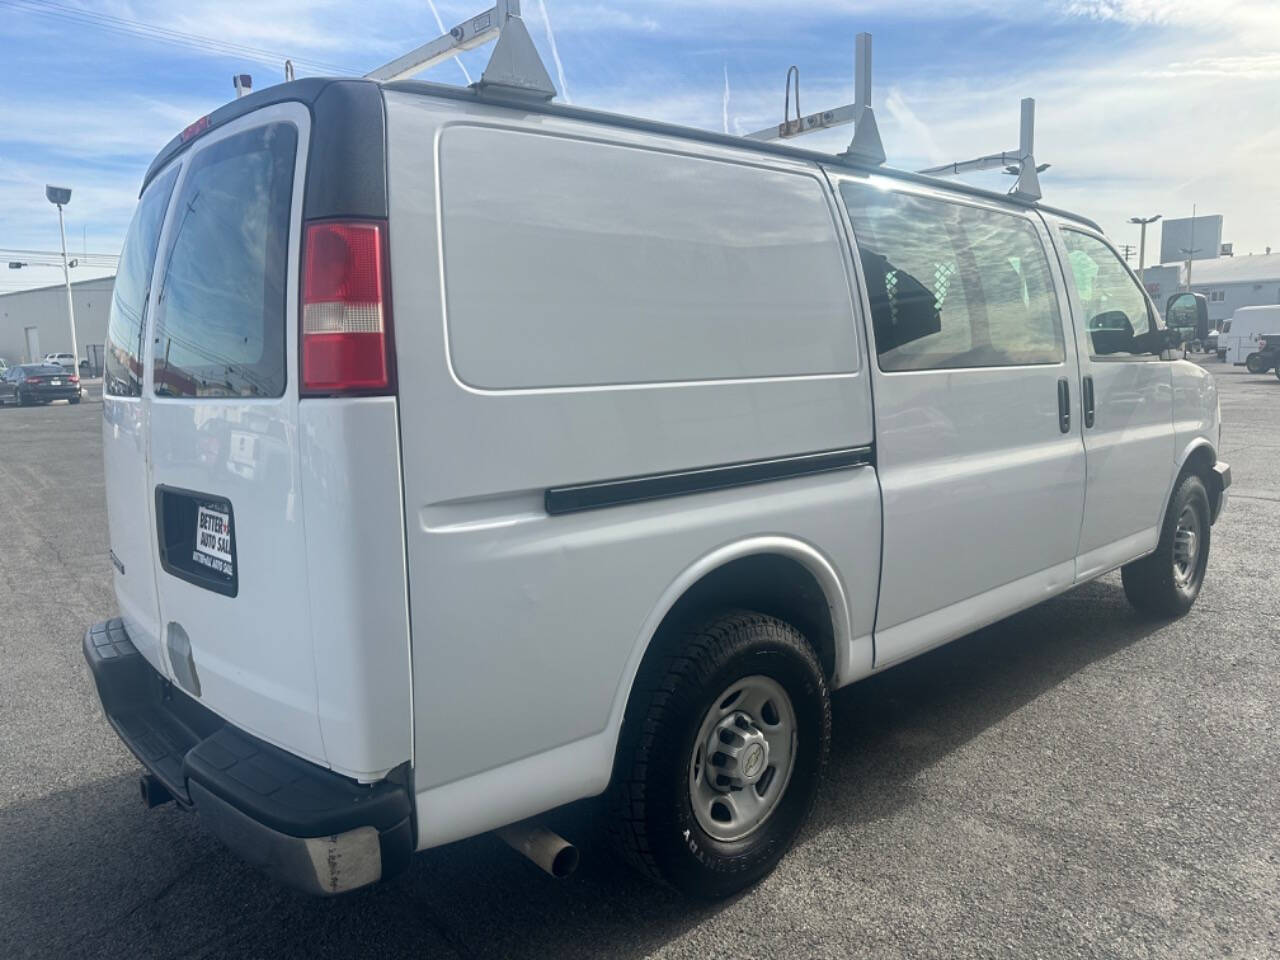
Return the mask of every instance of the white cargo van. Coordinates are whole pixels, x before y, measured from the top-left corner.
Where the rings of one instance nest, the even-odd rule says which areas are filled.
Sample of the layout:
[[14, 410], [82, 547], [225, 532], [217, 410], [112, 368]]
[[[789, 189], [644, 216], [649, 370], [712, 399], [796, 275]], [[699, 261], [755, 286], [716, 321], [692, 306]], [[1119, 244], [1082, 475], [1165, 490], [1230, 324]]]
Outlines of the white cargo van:
[[146, 175], [115, 286], [106, 357], [104, 430], [111, 555], [119, 616], [88, 629], [84, 649], [110, 723], [143, 764], [143, 799], [194, 809], [238, 854], [306, 890], [339, 893], [396, 873], [414, 852], [501, 827], [525, 847], [564, 850], [534, 819], [568, 802], [599, 795], [624, 854], [644, 871], [696, 896], [724, 896], [759, 879], [781, 859], [808, 815], [828, 750], [831, 692], [1119, 567], [1132, 603], [1160, 617], [1183, 614], [1197, 598], [1231, 472], [1218, 458], [1219, 410], [1213, 378], [1175, 353], [1143, 288], [1093, 223], [1054, 208], [809, 152], [579, 109], [421, 83], [304, 79], [243, 97], [200, 120], [165, 148]]
[[1218, 349], [1226, 351], [1226, 361], [1234, 365], [1245, 365], [1251, 355], [1259, 351], [1258, 339], [1267, 335], [1280, 333], [1280, 304], [1237, 308], [1219, 336]]

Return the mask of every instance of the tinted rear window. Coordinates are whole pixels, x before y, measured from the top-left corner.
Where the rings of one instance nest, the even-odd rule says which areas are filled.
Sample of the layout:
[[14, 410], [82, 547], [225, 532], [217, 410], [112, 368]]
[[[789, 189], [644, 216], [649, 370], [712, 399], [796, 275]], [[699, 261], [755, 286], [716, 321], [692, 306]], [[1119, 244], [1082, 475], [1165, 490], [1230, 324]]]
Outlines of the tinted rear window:
[[113, 290], [104, 362], [104, 392], [116, 396], [139, 396], [141, 392], [144, 325], [156, 251], [165, 213], [178, 171], [176, 167], [148, 187], [137, 208], [127, 234]]
[[174, 206], [169, 252], [157, 302], [154, 363], [156, 394], [168, 396], [232, 397], [269, 397], [282, 395], [286, 381], [285, 332], [287, 251], [297, 134], [293, 124], [277, 123], [246, 131], [201, 149], [191, 161]]

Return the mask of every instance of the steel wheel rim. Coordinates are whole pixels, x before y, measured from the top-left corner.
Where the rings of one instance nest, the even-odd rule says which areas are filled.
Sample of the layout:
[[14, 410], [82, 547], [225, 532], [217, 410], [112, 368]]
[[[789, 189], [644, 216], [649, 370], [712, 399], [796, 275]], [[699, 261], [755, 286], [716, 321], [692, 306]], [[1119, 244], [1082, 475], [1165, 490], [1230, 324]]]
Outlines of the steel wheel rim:
[[1174, 535], [1172, 564], [1175, 583], [1184, 591], [1189, 590], [1194, 584], [1197, 574], [1197, 564], [1201, 547], [1201, 525], [1199, 513], [1189, 504], [1184, 507], [1179, 515]]
[[780, 683], [761, 674], [736, 680], [715, 698], [703, 718], [695, 738], [689, 764], [689, 797], [694, 815], [700, 827], [713, 839], [727, 843], [743, 839], [760, 829], [778, 807], [794, 771], [798, 733], [794, 706]]

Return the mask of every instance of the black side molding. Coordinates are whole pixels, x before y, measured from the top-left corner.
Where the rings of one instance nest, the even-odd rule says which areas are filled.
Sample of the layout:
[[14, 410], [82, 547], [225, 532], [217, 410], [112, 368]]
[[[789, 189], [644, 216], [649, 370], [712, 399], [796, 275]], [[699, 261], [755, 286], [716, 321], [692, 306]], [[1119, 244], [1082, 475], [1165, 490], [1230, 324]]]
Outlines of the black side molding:
[[874, 451], [871, 445], [763, 460], [552, 488], [545, 492], [545, 508], [548, 514], [557, 515], [788, 479], [874, 465]]

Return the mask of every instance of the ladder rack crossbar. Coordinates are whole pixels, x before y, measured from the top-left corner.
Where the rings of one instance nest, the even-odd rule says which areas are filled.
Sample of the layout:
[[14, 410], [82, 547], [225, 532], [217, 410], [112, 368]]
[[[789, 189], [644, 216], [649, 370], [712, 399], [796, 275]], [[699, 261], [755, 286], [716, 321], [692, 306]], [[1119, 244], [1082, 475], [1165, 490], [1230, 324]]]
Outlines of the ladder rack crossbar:
[[1025, 158], [1017, 151], [1013, 150], [985, 156], [967, 161], [948, 163], [924, 169], [917, 172], [926, 175], [937, 176], [958, 175], [962, 173], [1014, 166], [1020, 165]]
[[368, 79], [383, 81], [394, 81], [408, 78], [460, 53], [485, 44], [499, 32], [497, 6], [492, 8], [457, 25], [449, 32], [384, 65], [366, 75]]
[[496, 45], [488, 64], [476, 88], [501, 88], [513, 93], [544, 99], [554, 98], [556, 91], [521, 18], [519, 0], [497, 0], [493, 6], [453, 27], [449, 32], [366, 74], [366, 78], [382, 82], [404, 80], [443, 61], [496, 39]]

